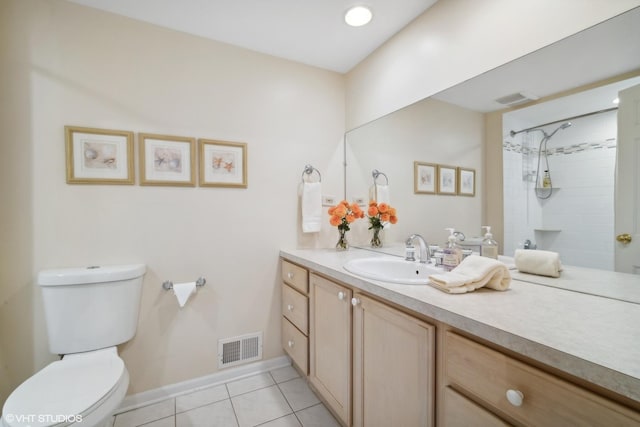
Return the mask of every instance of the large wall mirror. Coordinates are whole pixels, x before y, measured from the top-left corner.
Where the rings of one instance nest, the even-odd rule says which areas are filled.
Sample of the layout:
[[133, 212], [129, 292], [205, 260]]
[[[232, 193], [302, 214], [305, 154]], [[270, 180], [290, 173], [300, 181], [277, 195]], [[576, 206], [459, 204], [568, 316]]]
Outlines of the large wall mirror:
[[[348, 200], [370, 198], [375, 187], [372, 173], [374, 169], [386, 174], [391, 204], [398, 209], [399, 222], [384, 232], [383, 242], [391, 253], [398, 252], [393, 243], [402, 242], [410, 233], [421, 233], [430, 243], [441, 244], [446, 241], [446, 227], [454, 227], [470, 238], [481, 236], [481, 225], [491, 225], [500, 239], [501, 252], [510, 256], [516, 248], [528, 245], [560, 252], [565, 263], [614, 271], [614, 182], [616, 159], [617, 109], [613, 102], [620, 90], [640, 83], [640, 7], [623, 14], [470, 80], [348, 132], [345, 139], [345, 195]], [[416, 181], [425, 189], [438, 188], [437, 175], [431, 177], [429, 164], [475, 171], [475, 192], [455, 195], [416, 191]], [[355, 232], [356, 244], [367, 245], [365, 229]], [[414, 162], [427, 164], [424, 176], [415, 173]], [[543, 186], [544, 170], [550, 175], [551, 189]], [[511, 95], [512, 100], [496, 101]]]

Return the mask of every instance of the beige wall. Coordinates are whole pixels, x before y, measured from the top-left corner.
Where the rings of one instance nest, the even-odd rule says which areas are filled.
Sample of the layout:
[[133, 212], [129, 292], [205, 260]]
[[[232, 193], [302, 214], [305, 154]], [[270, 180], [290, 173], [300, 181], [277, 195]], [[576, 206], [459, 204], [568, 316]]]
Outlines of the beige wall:
[[592, 0], [537, 0], [533, 1], [493, 0], [448, 0], [437, 2], [347, 74], [347, 129], [354, 128], [482, 73], [640, 5], [640, 0], [618, 0], [614, 1]]
[[[322, 171], [327, 192], [341, 194], [342, 171], [330, 169], [342, 144], [344, 129], [344, 76], [337, 74], [168, 30], [58, 0], [3, 0], [0, 5], [3, 69], [0, 79], [2, 114], [2, 216], [0, 296], [0, 384], [0, 403], [16, 385], [54, 358], [48, 352], [37, 287], [33, 284], [38, 270], [55, 267], [142, 262], [147, 265], [137, 337], [119, 349], [131, 374], [130, 394], [217, 371], [217, 340], [235, 335], [264, 331], [264, 359], [281, 355], [277, 263], [279, 247], [298, 245], [299, 215], [297, 192], [303, 166], [309, 162]], [[248, 142], [248, 189], [154, 187], [65, 184], [64, 125], [72, 125]], [[162, 280], [189, 281], [203, 275], [208, 283], [181, 311], [171, 293], [161, 290]], [[306, 238], [309, 244], [323, 243]]]

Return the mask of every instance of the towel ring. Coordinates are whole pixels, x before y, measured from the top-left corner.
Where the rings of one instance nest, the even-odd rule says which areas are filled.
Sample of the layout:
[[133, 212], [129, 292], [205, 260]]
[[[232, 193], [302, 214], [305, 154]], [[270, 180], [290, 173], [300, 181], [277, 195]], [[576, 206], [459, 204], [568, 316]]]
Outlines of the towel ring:
[[305, 173], [306, 175], [310, 175], [315, 171], [318, 175], [319, 177], [318, 182], [321, 182], [321, 175], [319, 171], [311, 165], [310, 164], [306, 164], [304, 170], [301, 176], [301, 178], [303, 183], [305, 182], [304, 177]]
[[379, 176], [383, 176], [385, 179], [385, 185], [387, 185], [390, 183], [386, 174], [381, 172], [376, 169], [375, 168], [372, 172], [372, 176], [373, 178], [374, 184], [379, 184], [377, 183], [377, 179]]

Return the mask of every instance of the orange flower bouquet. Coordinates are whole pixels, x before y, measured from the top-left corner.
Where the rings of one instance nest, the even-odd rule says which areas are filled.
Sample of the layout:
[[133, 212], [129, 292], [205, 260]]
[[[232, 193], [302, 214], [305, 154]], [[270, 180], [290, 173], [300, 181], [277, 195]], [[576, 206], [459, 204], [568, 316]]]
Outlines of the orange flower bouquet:
[[371, 242], [371, 247], [382, 247], [382, 242], [379, 234], [382, 229], [389, 224], [396, 224], [397, 220], [396, 209], [386, 203], [378, 203], [373, 199], [369, 204], [368, 212], [367, 212], [370, 225], [368, 229], [373, 229], [374, 233]]
[[346, 238], [345, 233], [350, 230], [350, 224], [356, 220], [364, 217], [364, 213], [357, 203], [350, 204], [345, 200], [331, 207], [327, 210], [330, 216], [330, 224], [337, 227], [341, 237], [336, 245], [336, 250], [347, 250], [349, 246]]

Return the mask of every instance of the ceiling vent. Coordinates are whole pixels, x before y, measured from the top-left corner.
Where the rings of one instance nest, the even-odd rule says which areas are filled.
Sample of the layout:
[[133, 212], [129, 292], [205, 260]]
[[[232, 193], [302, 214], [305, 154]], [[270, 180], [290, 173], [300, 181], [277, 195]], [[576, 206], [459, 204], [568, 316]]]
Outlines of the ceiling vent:
[[539, 99], [539, 97], [521, 92], [516, 93], [504, 96], [495, 100], [497, 103], [508, 106], [513, 106], [518, 105]]

